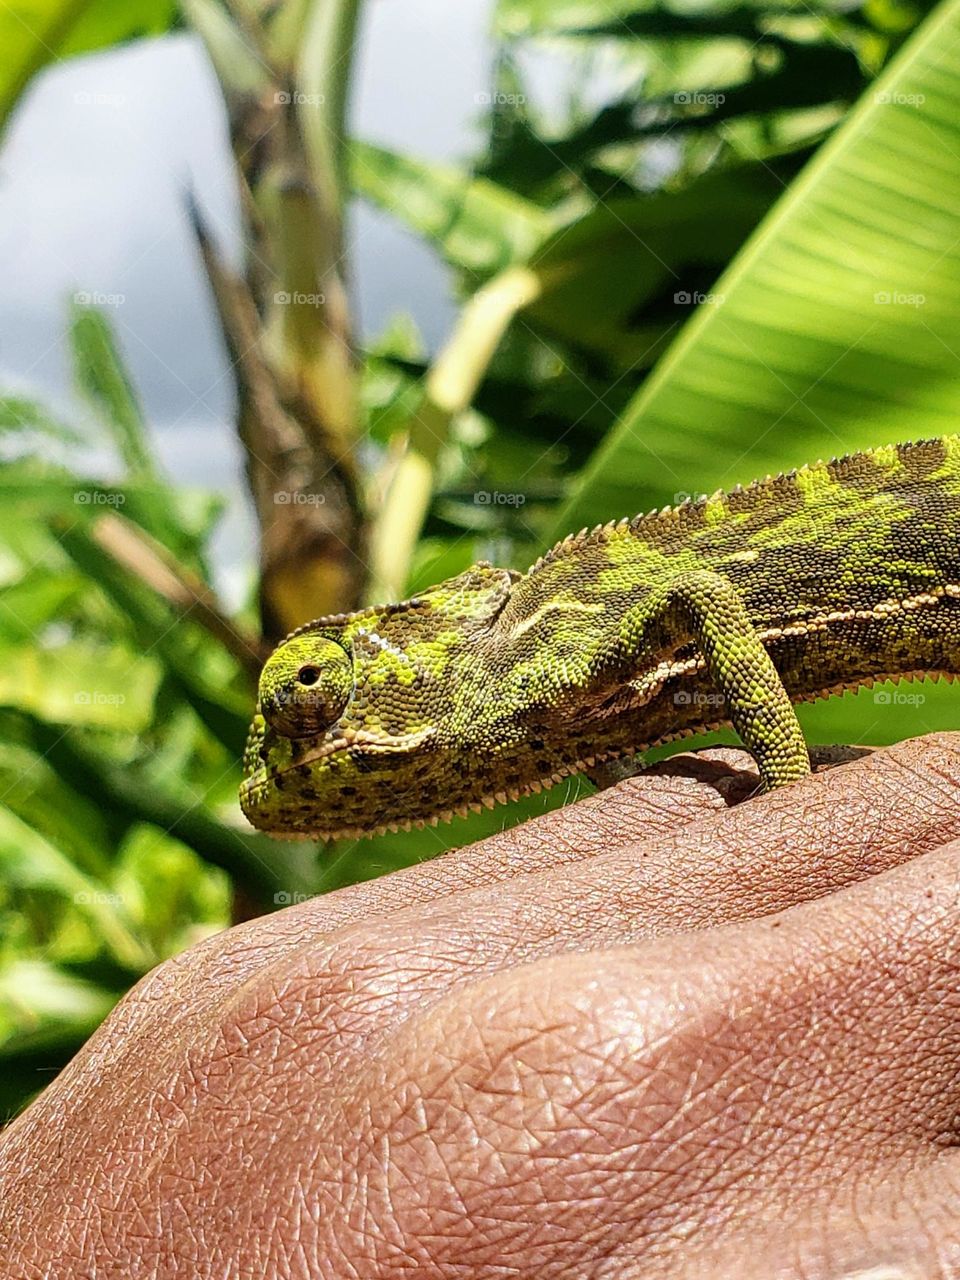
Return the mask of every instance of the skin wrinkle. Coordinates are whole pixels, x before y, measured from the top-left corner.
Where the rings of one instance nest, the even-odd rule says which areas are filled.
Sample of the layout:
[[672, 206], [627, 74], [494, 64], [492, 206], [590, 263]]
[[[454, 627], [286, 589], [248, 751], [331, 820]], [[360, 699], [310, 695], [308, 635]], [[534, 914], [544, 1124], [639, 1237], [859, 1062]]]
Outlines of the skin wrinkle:
[[[958, 1274], [935, 1261], [951, 1251], [958, 1262], [956, 1233], [947, 1224], [955, 1224], [960, 1205], [953, 1172], [952, 1206], [941, 1203], [951, 1179], [938, 1174], [934, 1167], [890, 1176], [890, 1170], [880, 1170], [846, 1188], [834, 1188], [832, 1196], [805, 1210], [802, 1221], [796, 1211], [780, 1214], [768, 1240], [753, 1232], [749, 1251], [743, 1248], [745, 1241], [735, 1232], [720, 1251], [703, 1250], [695, 1274], [723, 1280], [770, 1280], [780, 1276], [795, 1280], [852, 1280], [884, 1267], [900, 1268], [912, 1280], [933, 1280]], [[757, 1256], [781, 1261], [783, 1240], [794, 1240], [795, 1265], [790, 1269], [756, 1264]], [[931, 1209], [926, 1215], [919, 1215], [916, 1206], [920, 1195]], [[800, 1225], [803, 1231], [798, 1240], [790, 1234]]]
[[836, 1150], [836, 1141], [835, 1143], [835, 1152]]
[[[124, 1022], [116, 1027], [119, 1041], [145, 1032], [144, 1019], [154, 1018], [156, 1039], [151, 1052], [160, 1053], [171, 1044], [170, 1021], [195, 1012], [202, 1016], [214, 985], [234, 994], [245, 970], [258, 980], [263, 961], [281, 959], [286, 952], [300, 948], [311, 914], [328, 917], [328, 929], [354, 916], [359, 909], [352, 905], [361, 895], [351, 888], [321, 901], [306, 904], [296, 925], [283, 919], [289, 912], [270, 919], [268, 932], [261, 920], [231, 931], [229, 951], [224, 955], [222, 939], [209, 939], [183, 956], [167, 963], [141, 981], [113, 1017]], [[421, 883], [427, 879], [429, 889], [445, 892], [455, 889], [459, 878], [482, 883], [491, 877], [517, 874], [517, 843], [508, 832], [501, 839], [487, 842], [483, 854], [466, 849], [443, 860], [442, 868], [429, 865], [381, 881], [364, 897], [383, 900], [388, 911], [394, 902], [415, 901], [422, 892]], [[618, 790], [617, 815], [623, 814], [623, 831], [640, 833], [651, 814], [633, 779]], [[522, 828], [531, 834], [524, 843], [542, 864], [550, 861], [549, 836], [560, 824], [550, 813]], [[571, 836], [566, 845], [575, 856], [588, 856], [592, 851], [578, 835], [585, 828], [588, 846], [594, 835], [590, 822], [584, 822], [581, 811], [594, 815], [601, 810], [599, 800], [592, 797], [577, 806], [577, 819], [569, 825]], [[651, 817], [664, 832], [695, 816], [698, 810], [715, 807], [716, 796], [700, 791], [685, 813], [671, 815], [655, 808]], [[99, 1038], [95, 1036], [69, 1070], [78, 1069], [89, 1056], [88, 1071], [98, 1074], [101, 1064], [98, 1054]], [[250, 938], [258, 931], [267, 934], [259, 945]], [[543, 827], [545, 839], [538, 840], [536, 833]], [[675, 783], [664, 790], [676, 794]], [[117, 1051], [112, 1040], [107, 1053]]]
[[[225, 978], [230, 987], [236, 989], [237, 981], [240, 976], [236, 971], [236, 950], [228, 956], [232, 963], [229, 968], [221, 963], [218, 971], [206, 965], [202, 974], [196, 975], [197, 981], [193, 986], [194, 1004], [198, 995], [203, 1000], [207, 987], [216, 982], [223, 983]], [[170, 980], [170, 969], [178, 979], [185, 974], [188, 979], [192, 976], [186, 964], [176, 962], [157, 971], [155, 977], [148, 977], [136, 990], [136, 996], [145, 999], [156, 999], [154, 983], [164, 989]], [[155, 1052], [159, 1051], [170, 1042], [169, 1031], [169, 1018], [171, 1010], [168, 1004], [165, 1013], [161, 1012], [158, 1017], [157, 1035], [158, 1039]], [[245, 957], [255, 964], [258, 960], [260, 951], [265, 951], [268, 955], [279, 950], [284, 940], [273, 937], [269, 937], [270, 951], [266, 946], [262, 948], [242, 946]], [[136, 1027], [138, 1017], [144, 1013], [138, 998], [124, 1003], [118, 1016], [123, 1016], [124, 1012], [132, 1013], [132, 1025], [127, 1028], [131, 1035]], [[213, 954], [215, 965], [217, 940], [213, 938], [189, 954], [198, 958], [207, 957]], [[626, 816], [638, 811], [642, 818], [645, 813], [645, 806], [641, 801], [635, 808], [632, 803], [625, 806]], [[577, 812], [585, 809], [592, 813], [597, 812], [598, 804], [591, 799], [576, 807]], [[246, 929], [236, 930], [229, 936], [234, 939], [240, 939], [244, 944], [250, 932], [250, 927]], [[455, 869], [461, 855], [455, 855], [443, 861], [443, 869]], [[550, 828], [555, 828], [558, 820], [555, 815], [544, 815], [543, 824]], [[618, 800], [625, 796], [631, 796], [632, 784], [627, 782], [619, 791]], [[163, 993], [158, 1003], [162, 1011], [164, 1007], [164, 995], [168, 1001], [173, 999], [174, 991]], [[181, 1008], [184, 1003], [182, 996], [190, 993], [189, 988], [186, 993], [179, 990], [176, 994], [180, 997], [173, 1008]], [[351, 891], [349, 890], [342, 894], [334, 895], [334, 899], [350, 901]], [[508, 855], [506, 861], [510, 861], [510, 833], [507, 833], [504, 843]], [[526, 824], [523, 830], [529, 830], [539, 827], [539, 822]], [[489, 864], [481, 861], [478, 870], [485, 872]], [[716, 798], [711, 792], [708, 806], [715, 806]], [[298, 932], [294, 936], [293, 946], [300, 941], [302, 934]], [[401, 881], [401, 877], [388, 877], [389, 882]], [[95, 1051], [96, 1039], [95, 1037], [88, 1052]], [[462, 852], [467, 860], [471, 851], [467, 850]], [[625, 821], [625, 829], [630, 830], [630, 821]], [[426, 873], [432, 872], [434, 868], [425, 868]], [[496, 868], [496, 856], [491, 861]], [[304, 911], [304, 916], [309, 916], [310, 911]], [[495, 854], [497, 842], [493, 842]], [[468, 866], [468, 873], [474, 869]], [[311, 908], [318, 904], [309, 904]], [[618, 804], [618, 815], [621, 808]]]
[[[99, 1280], [123, 1277], [154, 1242], [155, 1260], [137, 1274], [171, 1276], [195, 1253], [190, 1274], [378, 1280], [395, 1275], [484, 1280], [503, 1274], [494, 1234], [510, 1228], [511, 1194], [554, 1195], [570, 1215], [587, 1205], [591, 1224], [626, 1188], [603, 1149], [615, 1144], [636, 1164], [654, 1145], [667, 1176], [621, 1204], [616, 1258], [639, 1275], [679, 1275], [690, 1246], [677, 1253], [677, 1152], [696, 1150], [703, 1167], [689, 1214], [699, 1223], [698, 1244], [763, 1199], [736, 1193], [737, 1145], [769, 1181], [769, 1204], [781, 1210], [802, 1183], [771, 1147], [770, 1130], [780, 1127], [791, 1150], [806, 1136], [808, 1181], [861, 1177], [857, 1149], [892, 1171], [921, 1169], [942, 1136], [954, 1137], [957, 1105], [956, 940], [949, 926], [950, 849], [896, 872], [887, 870], [960, 834], [957, 739], [942, 735], [874, 757], [797, 789], [792, 805], [771, 796], [734, 810], [718, 809], [714, 789], [696, 821], [636, 842], [548, 870], [551, 850], [542, 845], [518, 875], [514, 847], [491, 871], [475, 848], [469, 875], [455, 857], [394, 880], [402, 885], [332, 896], [212, 940], [150, 984], [124, 1006], [95, 1046], [0, 1142], [0, 1252], [19, 1249], [14, 1279], [57, 1274], [41, 1251], [67, 1252]], [[678, 1078], [673, 1097], [694, 1099], [658, 1137], [641, 1108], [619, 1115], [622, 1090], [580, 1089], [573, 1104], [551, 1110], [549, 1072], [530, 1096], [538, 1176], [513, 1170], [511, 1152], [470, 1145], [461, 1096], [441, 1103], [431, 1073], [438, 1059], [455, 1085], [466, 1055], [448, 1020], [450, 1008], [468, 1008], [488, 984], [509, 979], [542, 1030], [556, 1026], [556, 998], [535, 974], [583, 958], [590, 1009], [611, 948], [641, 955], [651, 982], [701, 971], [684, 995], [685, 1029], [656, 1041], [662, 1111], [669, 1107], [665, 1063]], [[377, 1216], [385, 1147], [373, 1140], [372, 1110], [358, 1105], [367, 1078], [388, 1097], [401, 1051], [411, 1054], [407, 1074], [430, 1092], [430, 1126], [446, 1126], [445, 1158], [425, 1173], [411, 1165], [402, 1187], [431, 1197], [416, 1219], [417, 1265], [412, 1269], [401, 1229], [390, 1228], [391, 1260], [375, 1254], [388, 1222]], [[542, 1262], [560, 1228], [525, 1224], [512, 1274], [578, 1280], [599, 1278], [605, 1228], [573, 1223], [562, 1229], [571, 1258], [564, 1271]], [[439, 1254], [463, 1214], [463, 1198], [447, 1216], [440, 1200], [458, 1159], [486, 1160], [461, 1190], [487, 1196], [464, 1263], [456, 1251]], [[711, 988], [703, 964], [722, 936], [739, 1019], [695, 1017]], [[595, 1034], [587, 1057], [622, 1080], [633, 1064]], [[592, 799], [609, 816], [650, 782], [641, 777]], [[722, 1069], [690, 1076], [690, 1065], [719, 1047], [728, 1055]], [[873, 874], [853, 908], [830, 891]], [[793, 902], [804, 919], [757, 922], [755, 917]], [[805, 991], [817, 1010], [825, 1046], [803, 1024]], [[801, 957], [808, 969], [767, 971], [772, 953]], [[393, 1165], [418, 1146], [387, 1130]], [[569, 1145], [546, 1150], [541, 1133], [562, 1122]], [[747, 1126], [747, 1102], [766, 1079], [757, 1105], [771, 1116]], [[556, 1073], [575, 1050], [566, 1037], [551, 1058]], [[425, 1018], [439, 1028], [436, 1053], [421, 1038]], [[878, 1072], [876, 1045], [890, 1044], [888, 1073]], [[840, 1136], [838, 1163], [817, 1134]], [[348, 1266], [365, 1238], [369, 1267]], [[865, 822], [879, 808], [887, 815], [878, 835]], [[502, 1004], [482, 1025], [502, 1024], [509, 1011]], [[441, 874], [448, 865], [459, 888], [455, 899]], [[895, 919], [900, 948], [882, 939]], [[257, 1261], [237, 1261], [243, 1248], [257, 1249]], [[335, 1220], [344, 1237], [319, 1234]], [[742, 1048], [756, 1040], [755, 1062]], [[391, 985], [391, 962], [403, 972]]]

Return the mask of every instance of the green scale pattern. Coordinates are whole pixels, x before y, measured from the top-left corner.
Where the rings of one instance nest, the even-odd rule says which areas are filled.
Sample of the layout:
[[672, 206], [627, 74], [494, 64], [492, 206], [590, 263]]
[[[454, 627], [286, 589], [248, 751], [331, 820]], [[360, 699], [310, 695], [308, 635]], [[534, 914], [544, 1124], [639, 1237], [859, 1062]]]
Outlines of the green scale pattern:
[[409, 601], [316, 621], [294, 633], [272, 654], [261, 675], [259, 704], [247, 746], [240, 804], [253, 825], [280, 836], [331, 838], [422, 825], [527, 793], [592, 765], [709, 728], [731, 723], [756, 759], [765, 789], [804, 777], [810, 764], [793, 704], [880, 679], [960, 672], [960, 436], [878, 448], [565, 538], [524, 575], [481, 564]]

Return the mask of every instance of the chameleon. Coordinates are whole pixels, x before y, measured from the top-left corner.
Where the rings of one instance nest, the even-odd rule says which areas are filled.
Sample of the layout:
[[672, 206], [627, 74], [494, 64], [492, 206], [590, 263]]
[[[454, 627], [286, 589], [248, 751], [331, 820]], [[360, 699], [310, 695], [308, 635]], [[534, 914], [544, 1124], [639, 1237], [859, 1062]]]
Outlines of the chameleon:
[[296, 630], [267, 659], [259, 680], [258, 706], [244, 756], [241, 808], [254, 826], [284, 838], [352, 837], [430, 824], [527, 794], [597, 765], [697, 732], [731, 724], [754, 757], [764, 791], [802, 779], [811, 767], [794, 704], [891, 678], [952, 677], [960, 673], [960, 434], [933, 439], [876, 448], [567, 536], [523, 574], [483, 562], [403, 602], [322, 618]]

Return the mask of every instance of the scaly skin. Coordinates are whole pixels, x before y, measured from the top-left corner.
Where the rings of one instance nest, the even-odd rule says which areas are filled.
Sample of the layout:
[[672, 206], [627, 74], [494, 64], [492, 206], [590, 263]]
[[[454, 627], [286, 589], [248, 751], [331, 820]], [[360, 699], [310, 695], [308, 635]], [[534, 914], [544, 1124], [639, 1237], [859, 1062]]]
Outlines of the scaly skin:
[[590, 765], [730, 722], [757, 758], [764, 787], [771, 788], [806, 775], [810, 763], [792, 704], [884, 678], [960, 673], [960, 436], [886, 447], [568, 537], [523, 575], [481, 564], [407, 602], [316, 621], [293, 634], [269, 659], [260, 678], [260, 705], [246, 750], [241, 804], [253, 825], [281, 836], [330, 838], [426, 824], [534, 790]]

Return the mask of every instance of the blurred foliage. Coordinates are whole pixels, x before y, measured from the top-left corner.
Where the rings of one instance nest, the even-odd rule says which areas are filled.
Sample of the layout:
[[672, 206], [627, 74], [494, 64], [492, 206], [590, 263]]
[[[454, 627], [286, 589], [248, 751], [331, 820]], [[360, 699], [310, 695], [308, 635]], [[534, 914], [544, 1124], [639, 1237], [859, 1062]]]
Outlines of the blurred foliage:
[[65, 57], [106, 47], [127, 39], [166, 31], [176, 18], [176, 0], [125, 0], [121, 3], [104, 3], [100, 0], [10, 0], [0, 8], [0, 135], [20, 95], [34, 75], [48, 63]]
[[[959, 383], [954, 374], [960, 286], [960, 0], [941, 4], [901, 51], [925, 12], [923, 4], [695, 0], [682, 6], [629, 0], [501, 0], [495, 11], [496, 77], [481, 111], [486, 143], [471, 165], [443, 166], [356, 140], [348, 151], [352, 190], [406, 224], [447, 262], [465, 305], [523, 273], [512, 314], [470, 310], [434, 363], [403, 314], [363, 354], [363, 464], [372, 519], [405, 496], [403, 463], [426, 416], [431, 424], [430, 489], [412, 542], [391, 570], [412, 592], [483, 557], [522, 568], [559, 534], [826, 454], [955, 427]], [[85, 473], [92, 423], [65, 425], [23, 397], [0, 398], [0, 649], [0, 1053], [6, 1062], [4, 1106], [12, 1110], [76, 1049], [128, 986], [158, 961], [238, 918], [404, 865], [576, 796], [582, 782], [442, 829], [318, 849], [269, 841], [245, 828], [236, 805], [239, 759], [255, 691], [244, 656], [114, 553], [118, 529], [135, 546], [154, 547], [211, 595], [210, 539], [221, 508], [215, 496], [173, 488], [156, 460], [138, 401], [108, 324], [98, 312], [75, 307], [68, 319], [77, 384], [113, 466]], [[950, 724], [948, 700], [938, 687], [921, 686], [911, 702], [867, 694], [811, 709], [807, 726], [819, 740], [887, 741]], [[476, 372], [463, 404], [437, 392], [437, 366]], [[166, 7], [155, 3], [102, 41], [163, 21]], [[253, 607], [231, 622], [256, 645]]]

